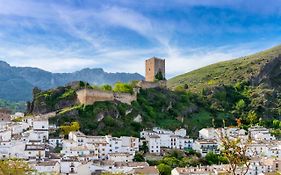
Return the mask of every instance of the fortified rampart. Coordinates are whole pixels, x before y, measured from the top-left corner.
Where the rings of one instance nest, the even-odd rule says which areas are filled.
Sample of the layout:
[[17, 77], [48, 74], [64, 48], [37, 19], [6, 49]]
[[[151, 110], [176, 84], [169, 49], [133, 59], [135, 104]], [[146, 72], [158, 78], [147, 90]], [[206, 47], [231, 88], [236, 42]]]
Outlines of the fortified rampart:
[[154, 82], [144, 81], [140, 81], [138, 84], [139, 87], [143, 89], [156, 88], [166, 88], [166, 84], [167, 82], [166, 80], [163, 80]]
[[115, 93], [110, 91], [106, 91], [91, 89], [86, 88], [84, 89], [83, 89], [76, 91], [77, 97], [80, 104], [90, 105], [98, 101], [112, 101], [116, 100], [122, 102], [122, 103], [131, 104], [131, 102], [136, 100], [137, 98], [137, 97], [136, 93], [132, 94], [128, 93]]

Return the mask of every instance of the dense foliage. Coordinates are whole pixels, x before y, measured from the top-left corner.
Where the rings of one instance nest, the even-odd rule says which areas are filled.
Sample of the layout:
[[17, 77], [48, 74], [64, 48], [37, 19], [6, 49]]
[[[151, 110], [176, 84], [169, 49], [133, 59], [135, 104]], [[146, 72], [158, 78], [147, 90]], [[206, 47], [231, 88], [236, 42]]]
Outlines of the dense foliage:
[[[174, 130], [180, 127], [184, 127], [188, 129], [188, 134], [192, 137], [196, 137], [199, 130], [204, 127], [212, 127], [214, 123], [215, 127], [226, 126], [237, 124], [235, 120], [239, 119], [245, 129], [251, 125], [259, 124], [268, 127], [275, 127], [276, 130], [272, 131], [277, 137], [279, 134], [279, 118], [264, 118], [261, 114], [262, 109], [255, 106], [255, 100], [251, 98], [252, 88], [248, 82], [239, 82], [234, 85], [226, 85], [218, 87], [204, 88], [200, 94], [188, 91], [188, 86], [186, 85], [173, 91], [157, 88], [153, 89], [140, 90], [137, 100], [130, 105], [117, 102], [96, 102], [92, 105], [79, 105], [71, 103], [71, 99], [75, 97], [75, 92], [72, 87], [66, 87], [58, 90], [39, 92], [37, 98], [44, 97], [48, 107], [57, 110], [55, 104], [64, 104], [70, 99], [70, 107], [64, 107], [58, 111], [56, 117], [50, 119], [50, 122], [59, 125], [64, 125], [65, 122], [72, 122], [76, 121], [80, 123], [81, 131], [87, 134], [98, 134], [100, 135], [111, 134], [115, 136], [126, 135], [139, 136], [139, 132], [145, 128], [151, 128], [157, 126], [163, 128]], [[97, 86], [92, 87], [85, 83], [83, 84], [89, 88], [97, 88], [100, 90], [120, 92], [131, 92], [134, 86], [133, 84], [117, 83], [112, 90], [111, 85]], [[63, 103], [59, 101], [63, 99]]]
[[[112, 134], [116, 136], [123, 135], [129, 135], [138, 136], [140, 131], [144, 128], [150, 128], [156, 126], [169, 129], [174, 130], [180, 127], [187, 127], [194, 136], [201, 127], [211, 126], [210, 124], [211, 118], [218, 118], [215, 112], [212, 114], [212, 110], [203, 101], [199, 96], [191, 93], [181, 92], [175, 92], [163, 89], [148, 89], [146, 90], [141, 90], [138, 95], [138, 99], [132, 103], [132, 105], [123, 104], [118, 102], [97, 102], [93, 105], [83, 106], [77, 106], [59, 113], [56, 118], [51, 118], [50, 121], [60, 125], [66, 122], [78, 121], [81, 126], [81, 130], [87, 134]], [[134, 120], [137, 116], [141, 116], [141, 123]]]
[[201, 165], [226, 164], [228, 163], [228, 162], [225, 156], [215, 154], [211, 152], [209, 152], [203, 159], [199, 154], [192, 150], [182, 151], [177, 150], [173, 150], [162, 158], [161, 160], [147, 160], [150, 165], [157, 165], [159, 171], [161, 175], [170, 175], [172, 169], [176, 167], [196, 166]]

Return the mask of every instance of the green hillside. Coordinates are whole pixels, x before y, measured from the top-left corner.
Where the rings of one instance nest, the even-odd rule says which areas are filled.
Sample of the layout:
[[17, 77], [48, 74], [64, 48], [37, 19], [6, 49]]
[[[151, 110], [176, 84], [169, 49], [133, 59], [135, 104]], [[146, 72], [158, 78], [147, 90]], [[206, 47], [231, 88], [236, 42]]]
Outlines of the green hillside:
[[[225, 101], [229, 97], [225, 94], [228, 88], [233, 88], [236, 90], [241, 91], [241, 87], [245, 88], [241, 93], [241, 95], [248, 99], [244, 106], [254, 111], [262, 118], [276, 118], [280, 119], [281, 113], [281, 46], [276, 46], [276, 47], [248, 56], [228, 61], [216, 63], [182, 75], [177, 76], [169, 80], [168, 83], [169, 88], [174, 89], [179, 89], [184, 87], [188, 87], [187, 91], [188, 91], [203, 95], [207, 99], [209, 99], [212, 105], [225, 111], [226, 110]], [[215, 96], [220, 96], [219, 100], [214, 99]], [[239, 115], [245, 115], [243, 112]]]
[[[203, 88], [212, 86], [216, 86], [224, 84], [225, 85], [233, 85], [238, 82], [245, 81], [251, 81], [260, 74], [263, 68], [268, 64], [281, 55], [281, 45], [259, 53], [244, 57], [228, 61], [221, 62], [204, 67], [172, 78], [168, 81], [168, 85], [170, 88], [174, 88], [180, 85], [188, 84], [190, 90], [194, 92], [201, 92]], [[277, 71], [281, 74], [280, 67]], [[281, 77], [279, 75], [279, 81], [280, 81]], [[280, 64], [280, 57], [279, 62]]]
[[[86, 87], [104, 89], [104, 87], [92, 87], [88, 84], [84, 82], [78, 82], [46, 91], [41, 91], [34, 88], [33, 95], [34, 97], [32, 102], [28, 104], [27, 113], [34, 114], [46, 113], [55, 111], [57, 116], [50, 118], [50, 122], [59, 126], [68, 124], [75, 121], [79, 122], [81, 131], [87, 134], [102, 135], [107, 134], [111, 134], [115, 136], [126, 135], [138, 136], [139, 132], [145, 128], [151, 128], [157, 126], [173, 130], [180, 127], [184, 127], [188, 129], [188, 135], [195, 136], [201, 128], [205, 127], [229, 125], [236, 125], [236, 119], [240, 118], [242, 122], [242, 127], [246, 128], [251, 125], [258, 123], [267, 127], [273, 127], [277, 129], [281, 127], [281, 92], [280, 88], [281, 66], [281, 45], [269, 50], [250, 56], [211, 65], [189, 73], [175, 77], [168, 82], [170, 89], [141, 89], [136, 100], [131, 105], [123, 104], [117, 101], [109, 102], [97, 102], [92, 105], [80, 105], [77, 100], [75, 90]], [[126, 86], [133, 88], [135, 83], [126, 84]], [[277, 134], [281, 135], [280, 130], [276, 130]], [[104, 90], [114, 89], [108, 87]], [[141, 118], [141, 120], [136, 120], [136, 118]]]

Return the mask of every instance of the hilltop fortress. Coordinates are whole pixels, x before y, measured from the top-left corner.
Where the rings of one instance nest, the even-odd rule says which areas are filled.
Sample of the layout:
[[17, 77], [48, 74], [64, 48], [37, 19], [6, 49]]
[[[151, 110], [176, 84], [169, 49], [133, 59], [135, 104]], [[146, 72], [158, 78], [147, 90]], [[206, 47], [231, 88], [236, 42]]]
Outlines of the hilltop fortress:
[[80, 104], [90, 105], [98, 101], [118, 101], [123, 103], [130, 104], [134, 101], [137, 100], [137, 95], [139, 91], [140, 87], [142, 89], [155, 88], [159, 87], [162, 88], [166, 88], [165, 69], [165, 60], [154, 57], [145, 61], [145, 80], [138, 82], [137, 87], [134, 88], [134, 92], [132, 94], [130, 93], [117, 93], [110, 91], [105, 91], [87, 88], [81, 89], [77, 91], [76, 92], [78, 100]]

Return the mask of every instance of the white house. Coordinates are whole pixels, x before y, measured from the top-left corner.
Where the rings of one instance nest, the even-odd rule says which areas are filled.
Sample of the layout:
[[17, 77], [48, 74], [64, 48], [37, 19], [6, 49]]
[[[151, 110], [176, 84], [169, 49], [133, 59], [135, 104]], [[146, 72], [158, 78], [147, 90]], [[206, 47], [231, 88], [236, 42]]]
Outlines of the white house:
[[219, 154], [220, 152], [219, 148], [218, 150], [218, 145], [217, 141], [213, 140], [195, 140], [195, 142], [193, 144], [193, 149], [198, 152], [204, 157], [208, 152], [212, 152], [216, 154]]
[[157, 135], [149, 135], [147, 138], [148, 143], [147, 144], [150, 154], [151, 153], [155, 154], [160, 155], [160, 151], [161, 141], [160, 137]]
[[115, 162], [107, 160], [105, 161], [94, 161], [92, 165], [90, 166], [90, 170], [93, 174], [97, 174], [103, 172], [120, 173], [128, 174], [130, 172], [135, 168], [142, 168], [150, 166], [145, 162]]
[[11, 129], [3, 129], [1, 130], [0, 131], [0, 141], [10, 141], [11, 139], [12, 134]]
[[48, 141], [50, 146], [54, 148], [58, 146], [61, 146], [62, 144], [62, 139], [60, 138], [49, 138], [49, 140]]
[[34, 168], [37, 172], [42, 173], [49, 173], [56, 174], [60, 173], [60, 163], [57, 161], [45, 161], [43, 162], [39, 162], [34, 165]]
[[63, 174], [68, 174], [73, 173], [71, 174], [77, 173], [78, 169], [78, 165], [79, 167], [81, 163], [80, 163], [76, 157], [66, 157], [62, 158], [62, 159], [60, 163], [61, 164], [60, 168], [60, 172]]
[[261, 126], [255, 126], [248, 129], [250, 135], [253, 140], [276, 140], [276, 138], [270, 134], [269, 129], [265, 128]]
[[46, 150], [45, 144], [39, 143], [27, 143], [25, 146], [25, 154], [27, 159], [41, 159], [45, 158], [45, 148]]
[[132, 162], [134, 157], [134, 155], [129, 153], [109, 153], [108, 156], [108, 160], [115, 162]]
[[40, 135], [44, 138], [41, 139], [45, 140], [48, 140], [49, 136], [49, 123], [47, 119], [34, 119], [33, 122], [33, 129], [34, 133], [38, 134], [36, 135]]
[[218, 134], [215, 128], [204, 128], [200, 130], [199, 133], [199, 139], [213, 140], [218, 138]]
[[122, 143], [122, 147], [126, 147], [134, 149], [132, 150], [134, 151], [139, 151], [139, 139], [135, 137], [121, 136], [120, 138]]
[[[147, 143], [148, 144], [150, 153], [159, 154], [160, 154], [160, 151], [157, 145], [154, 145], [156, 140], [159, 140], [154, 137], [159, 137], [160, 141], [160, 147], [167, 148], [175, 149], [179, 149], [192, 148], [193, 140], [186, 136], [186, 129], [180, 128], [182, 129], [178, 129], [173, 132], [173, 131], [161, 129], [157, 127], [153, 128], [153, 131], [141, 131], [140, 133], [140, 137], [145, 139], [145, 140]], [[150, 143], [151, 140], [154, 143]]]

